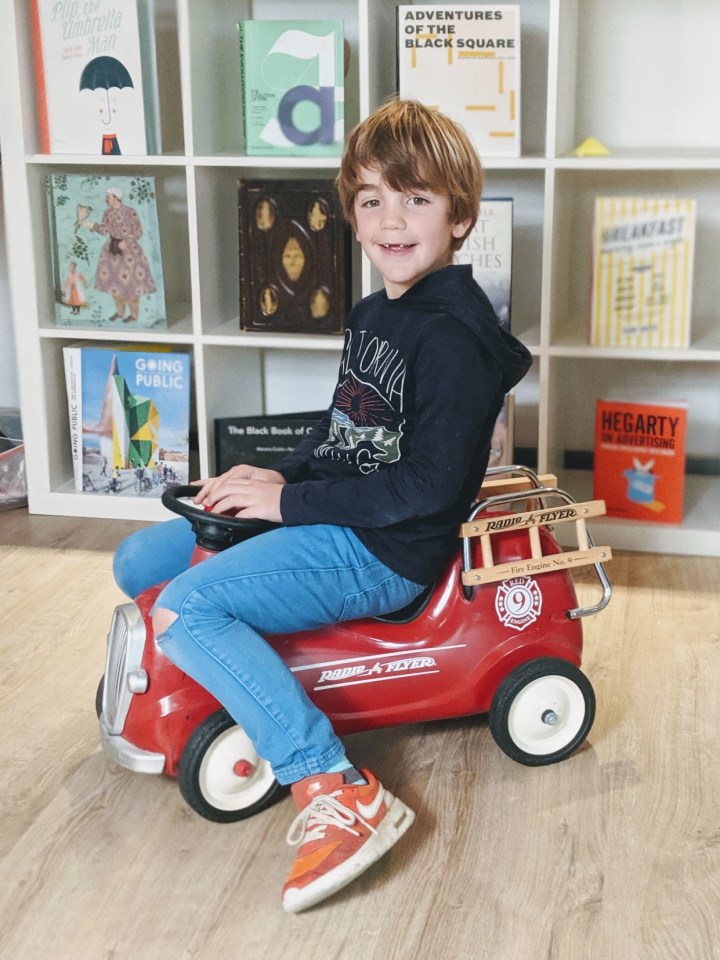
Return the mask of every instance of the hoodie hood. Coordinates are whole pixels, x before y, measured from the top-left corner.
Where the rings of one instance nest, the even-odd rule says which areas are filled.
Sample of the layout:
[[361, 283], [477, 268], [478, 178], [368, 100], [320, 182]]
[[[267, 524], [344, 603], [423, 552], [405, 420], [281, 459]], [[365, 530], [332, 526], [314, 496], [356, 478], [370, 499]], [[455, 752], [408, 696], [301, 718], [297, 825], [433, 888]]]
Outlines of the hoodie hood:
[[[435, 313], [452, 314], [477, 337], [494, 359], [502, 374], [503, 392], [507, 393], [525, 376], [533, 362], [531, 354], [520, 341], [500, 325], [488, 297], [474, 279], [471, 266], [454, 264], [433, 272], [417, 282], [399, 298], [389, 299], [385, 293], [381, 294], [391, 308], [395, 305], [404, 309], [410, 307], [422, 314]], [[450, 275], [454, 282], [448, 283]]]

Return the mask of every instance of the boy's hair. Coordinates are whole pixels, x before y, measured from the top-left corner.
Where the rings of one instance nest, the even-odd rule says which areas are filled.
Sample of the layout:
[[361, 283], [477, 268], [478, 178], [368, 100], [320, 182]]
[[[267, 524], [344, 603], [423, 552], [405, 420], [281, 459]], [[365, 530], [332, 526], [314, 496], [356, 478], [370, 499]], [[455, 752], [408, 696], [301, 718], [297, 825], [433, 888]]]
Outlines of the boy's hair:
[[482, 168], [477, 152], [463, 128], [445, 115], [414, 100], [393, 99], [385, 103], [351, 131], [336, 183], [344, 216], [355, 230], [354, 201], [362, 185], [361, 168], [377, 169], [392, 190], [427, 189], [450, 196], [450, 224], [456, 224], [468, 219], [472, 222], [465, 235], [452, 241], [452, 250], [458, 250], [477, 220], [483, 181]]

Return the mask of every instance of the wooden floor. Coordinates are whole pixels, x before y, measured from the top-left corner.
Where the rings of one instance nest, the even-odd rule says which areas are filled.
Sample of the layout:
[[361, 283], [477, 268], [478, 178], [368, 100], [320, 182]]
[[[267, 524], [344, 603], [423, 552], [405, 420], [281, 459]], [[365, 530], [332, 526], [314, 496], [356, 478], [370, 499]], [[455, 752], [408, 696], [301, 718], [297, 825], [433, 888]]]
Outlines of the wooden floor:
[[[9, 960], [483, 960], [698, 960], [720, 957], [720, 592], [720, 560], [621, 554], [609, 568], [615, 591], [610, 608], [586, 622], [585, 670], [597, 691], [598, 715], [587, 745], [568, 762], [534, 770], [511, 762], [495, 747], [484, 719], [412, 727], [350, 738], [350, 756], [374, 769], [419, 814], [412, 830], [384, 860], [338, 896], [304, 915], [286, 916], [279, 907], [279, 891], [293, 855], [283, 838], [293, 813], [288, 799], [250, 821], [234, 825], [213, 825], [188, 810], [170, 779], [129, 773], [107, 762], [98, 746], [94, 701], [111, 609], [120, 598], [111, 578], [111, 551], [133, 524], [35, 517], [19, 509], [0, 515], [0, 618], [1, 694], [0, 957]], [[596, 594], [590, 575], [580, 573], [581, 602]]]

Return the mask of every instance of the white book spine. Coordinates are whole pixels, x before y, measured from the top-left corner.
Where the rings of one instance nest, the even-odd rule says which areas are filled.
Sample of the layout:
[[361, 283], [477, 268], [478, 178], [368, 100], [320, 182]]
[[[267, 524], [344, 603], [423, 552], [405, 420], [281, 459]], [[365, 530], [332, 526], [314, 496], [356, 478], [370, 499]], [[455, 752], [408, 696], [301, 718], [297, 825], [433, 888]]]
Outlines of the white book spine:
[[81, 374], [82, 352], [80, 347], [63, 347], [66, 386], [68, 401], [68, 410], [74, 482], [75, 489], [83, 491], [83, 450], [82, 427], [82, 378]]

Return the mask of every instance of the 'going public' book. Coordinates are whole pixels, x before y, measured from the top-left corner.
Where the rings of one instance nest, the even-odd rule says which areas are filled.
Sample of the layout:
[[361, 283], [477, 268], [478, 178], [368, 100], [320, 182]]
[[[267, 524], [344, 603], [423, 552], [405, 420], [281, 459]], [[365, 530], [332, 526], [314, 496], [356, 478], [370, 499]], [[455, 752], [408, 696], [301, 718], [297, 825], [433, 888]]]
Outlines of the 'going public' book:
[[520, 125], [520, 7], [516, 4], [423, 4], [401, 5], [397, 7], [397, 47], [398, 89], [402, 97], [414, 98], [445, 113], [466, 129], [482, 158], [496, 156], [518, 157], [521, 150]]
[[166, 320], [163, 274], [154, 177], [103, 174], [95, 173], [52, 174], [47, 179], [52, 271], [56, 324], [65, 327], [113, 327], [124, 332], [137, 328], [165, 328]]
[[154, 0], [31, 0], [30, 10], [35, 64], [37, 118], [40, 150], [44, 153], [102, 155], [141, 155], [160, 152], [160, 138], [154, 24]]
[[159, 497], [168, 485], [188, 484], [189, 474], [190, 389], [190, 359], [189, 354], [150, 349], [140, 350], [77, 346], [63, 347], [75, 489], [83, 492], [113, 495]]
[[245, 150], [248, 155], [335, 156], [342, 152], [344, 137], [344, 49], [342, 21], [324, 20], [242, 20], [237, 27], [239, 31]]

